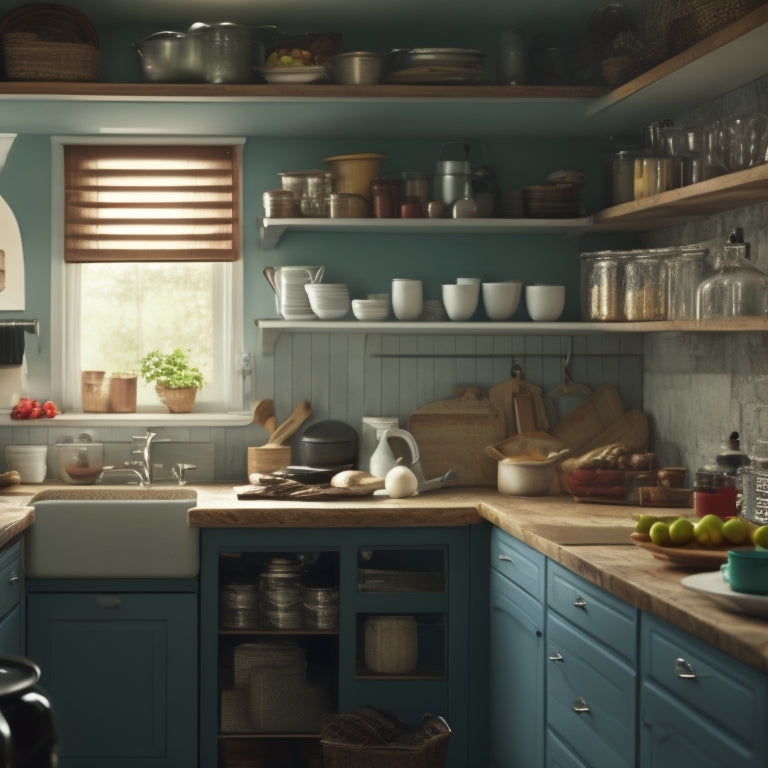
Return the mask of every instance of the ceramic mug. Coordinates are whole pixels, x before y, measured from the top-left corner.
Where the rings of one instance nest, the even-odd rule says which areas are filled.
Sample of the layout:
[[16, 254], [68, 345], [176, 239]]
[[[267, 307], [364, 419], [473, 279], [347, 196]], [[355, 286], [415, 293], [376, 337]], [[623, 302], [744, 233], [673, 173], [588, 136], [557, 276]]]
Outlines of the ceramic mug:
[[724, 579], [730, 586], [731, 590], [743, 593], [763, 595], [768, 594], [768, 550], [728, 550], [728, 562], [721, 566], [721, 571]]
[[487, 315], [490, 320], [501, 321], [509, 319], [518, 308], [522, 290], [522, 282], [514, 280], [507, 281], [482, 283], [483, 304]]
[[394, 313], [397, 319], [403, 321], [410, 321], [417, 320], [422, 313], [423, 305], [423, 288], [421, 280], [395, 278], [392, 282], [392, 305]]

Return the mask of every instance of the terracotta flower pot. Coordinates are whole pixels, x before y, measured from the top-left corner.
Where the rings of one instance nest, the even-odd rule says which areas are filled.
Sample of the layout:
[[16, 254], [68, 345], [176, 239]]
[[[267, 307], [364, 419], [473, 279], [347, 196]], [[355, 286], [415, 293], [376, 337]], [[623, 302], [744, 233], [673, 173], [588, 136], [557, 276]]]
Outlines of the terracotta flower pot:
[[192, 412], [197, 392], [197, 387], [191, 387], [171, 389], [157, 384], [155, 390], [160, 400], [168, 409], [171, 413], [187, 413]]

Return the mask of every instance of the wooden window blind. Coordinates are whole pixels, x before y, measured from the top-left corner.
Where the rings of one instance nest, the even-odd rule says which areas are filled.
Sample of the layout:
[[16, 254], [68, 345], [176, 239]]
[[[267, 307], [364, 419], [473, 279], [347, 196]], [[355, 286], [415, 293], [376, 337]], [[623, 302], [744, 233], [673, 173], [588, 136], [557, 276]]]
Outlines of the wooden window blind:
[[65, 145], [64, 151], [65, 195], [65, 262], [182, 261], [234, 261], [240, 257], [241, 247], [239, 146], [229, 145]]

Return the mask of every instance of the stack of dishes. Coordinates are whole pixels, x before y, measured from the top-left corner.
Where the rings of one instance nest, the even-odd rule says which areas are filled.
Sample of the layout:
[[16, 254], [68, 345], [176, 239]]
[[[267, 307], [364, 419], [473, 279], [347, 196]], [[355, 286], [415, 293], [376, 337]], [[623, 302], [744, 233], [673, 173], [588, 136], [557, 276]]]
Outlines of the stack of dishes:
[[352, 301], [352, 310], [354, 315], [358, 320], [365, 321], [382, 321], [388, 318], [390, 311], [390, 304], [388, 298], [376, 298], [370, 297], [366, 299], [357, 299]]
[[579, 217], [581, 213], [580, 193], [581, 185], [574, 183], [545, 183], [547, 184], [531, 185], [523, 188], [523, 197], [526, 216], [534, 218], [566, 218]]
[[320, 283], [305, 284], [305, 289], [308, 296], [311, 309], [318, 318], [325, 320], [335, 320], [344, 318], [348, 314], [350, 307], [349, 291], [347, 284]]
[[298, 270], [294, 272], [288, 272], [281, 277], [280, 311], [283, 317], [288, 320], [312, 320], [314, 316], [305, 287], [307, 280], [306, 274]]

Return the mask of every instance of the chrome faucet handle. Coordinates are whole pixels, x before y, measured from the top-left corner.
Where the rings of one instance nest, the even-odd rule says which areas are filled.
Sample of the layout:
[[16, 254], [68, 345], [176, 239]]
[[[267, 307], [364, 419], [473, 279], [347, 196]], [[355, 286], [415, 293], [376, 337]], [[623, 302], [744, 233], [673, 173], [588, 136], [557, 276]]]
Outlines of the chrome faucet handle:
[[179, 485], [185, 485], [187, 481], [184, 473], [189, 470], [193, 470], [197, 468], [198, 465], [186, 463], [174, 463], [172, 466], [172, 474], [178, 481]]

